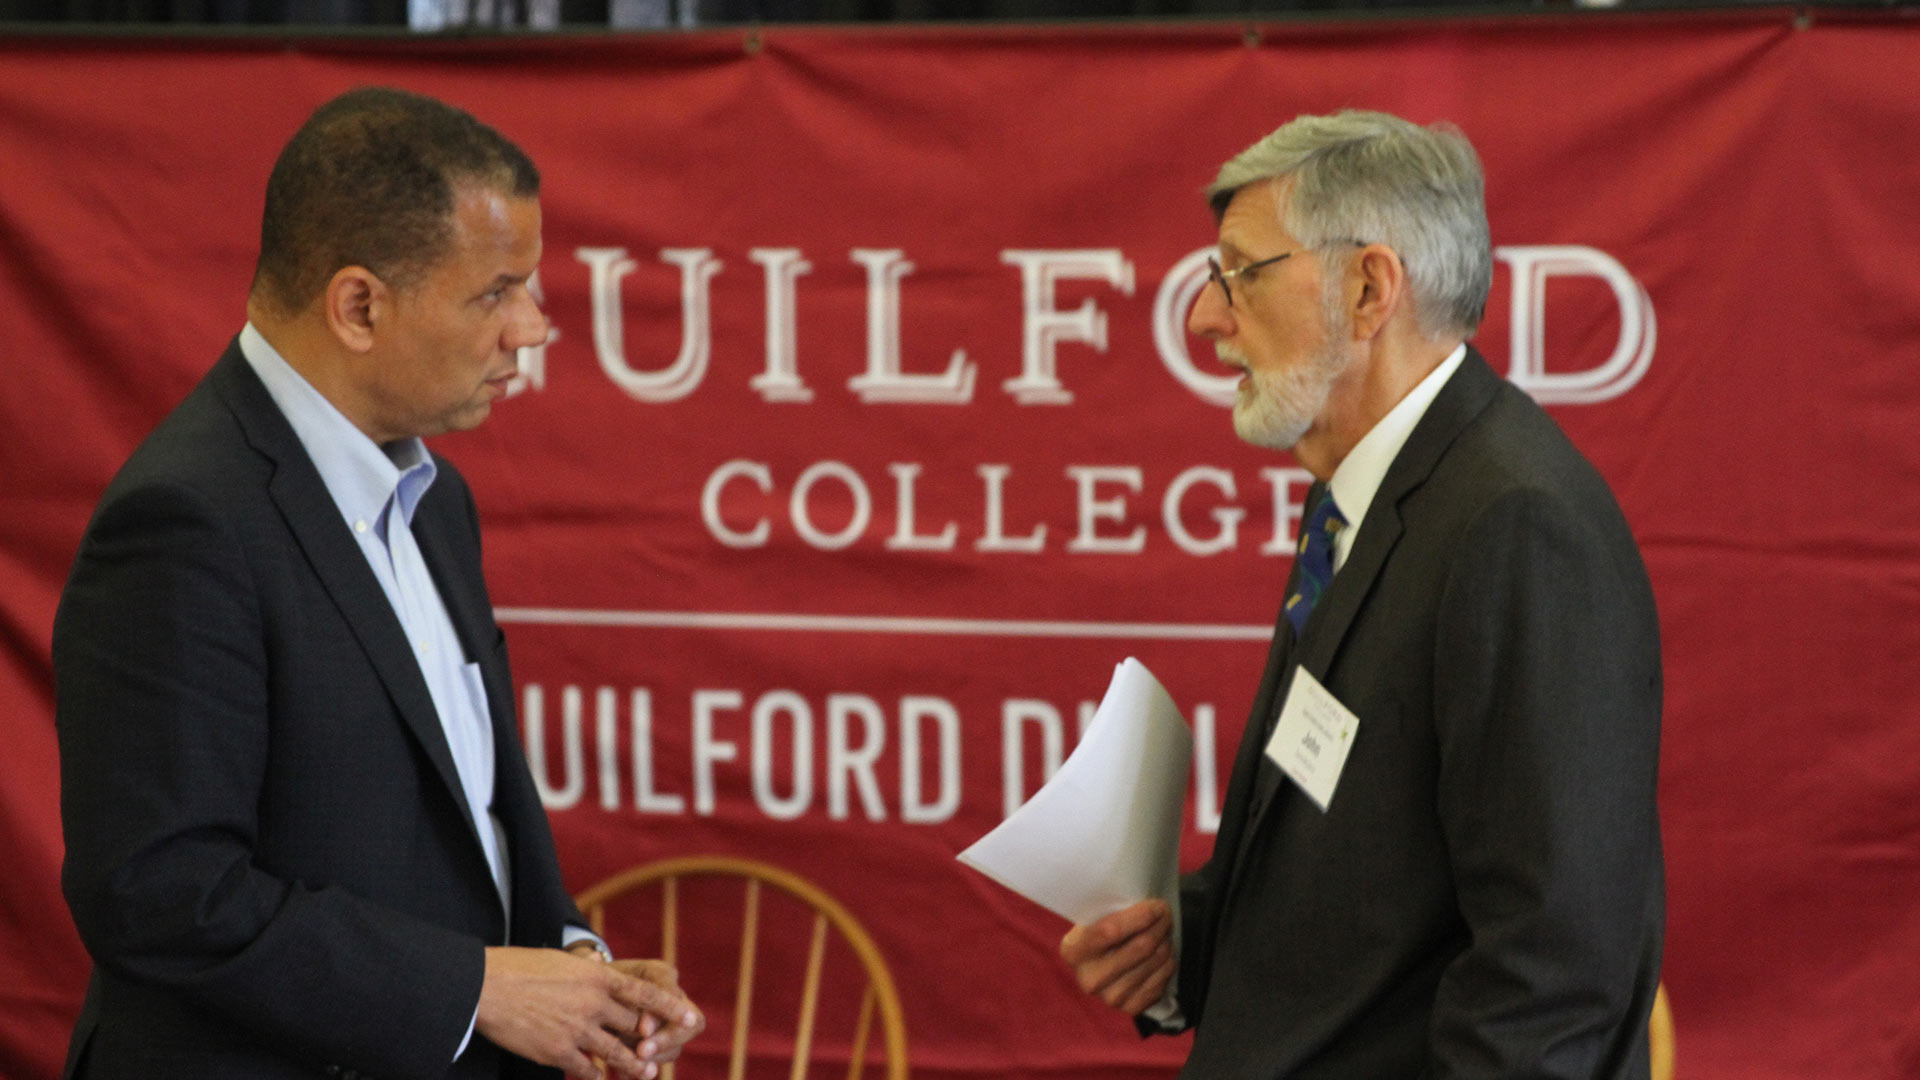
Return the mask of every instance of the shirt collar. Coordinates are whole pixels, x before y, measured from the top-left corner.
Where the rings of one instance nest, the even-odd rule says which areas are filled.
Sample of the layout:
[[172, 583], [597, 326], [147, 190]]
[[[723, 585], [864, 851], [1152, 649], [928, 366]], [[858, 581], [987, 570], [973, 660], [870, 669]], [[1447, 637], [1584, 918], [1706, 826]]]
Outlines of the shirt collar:
[[1343, 561], [1391, 464], [1441, 389], [1465, 359], [1466, 347], [1463, 342], [1366, 433], [1336, 468], [1328, 486], [1348, 525], [1336, 536], [1336, 563]]
[[361, 532], [373, 526], [385, 538], [387, 505], [396, 499], [407, 523], [437, 473], [431, 455], [419, 438], [406, 438], [382, 446], [374, 443], [280, 355], [250, 321], [239, 334], [239, 348], [298, 437], [349, 527]]

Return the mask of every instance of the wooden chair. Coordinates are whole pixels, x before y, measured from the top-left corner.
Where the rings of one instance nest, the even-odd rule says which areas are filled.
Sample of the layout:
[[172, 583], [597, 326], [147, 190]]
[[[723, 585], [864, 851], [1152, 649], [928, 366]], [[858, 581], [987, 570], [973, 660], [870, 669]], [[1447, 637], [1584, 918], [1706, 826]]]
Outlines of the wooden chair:
[[[727, 1080], [743, 1080], [752, 1059], [790, 1058], [789, 1080], [809, 1078], [817, 1054], [823, 1064], [845, 1062], [846, 1080], [859, 1080], [867, 1064], [876, 1012], [886, 1080], [906, 1080], [908, 1069], [905, 1027], [896, 987], [880, 952], [861, 924], [839, 903], [809, 881], [765, 862], [725, 856], [698, 856], [669, 859], [628, 869], [584, 890], [575, 899], [594, 931], [611, 940], [617, 951], [659, 956], [680, 969], [683, 989], [709, 1014], [709, 1030], [687, 1046], [678, 1065], [695, 1072], [720, 1053], [711, 1044], [724, 1027], [729, 1033]], [[753, 1022], [791, 1007], [795, 1013], [791, 1039], [753, 1028]], [[845, 1005], [834, 1017], [853, 1029], [845, 1042], [822, 1040], [817, 1031], [836, 1005]], [[726, 1017], [725, 990], [716, 991], [728, 970], [733, 971], [731, 1017]], [[658, 945], [638, 928], [657, 907]], [[791, 932], [807, 940], [802, 964], [799, 941], [775, 943]], [[728, 965], [721, 953], [737, 939], [737, 961]], [[607, 915], [610, 906], [617, 910], [610, 936]], [[662, 1071], [664, 1080], [674, 1080], [675, 1064]], [[732, 925], [716, 926], [718, 920], [737, 920], [737, 936]], [[843, 942], [847, 948], [830, 947], [830, 938]]]

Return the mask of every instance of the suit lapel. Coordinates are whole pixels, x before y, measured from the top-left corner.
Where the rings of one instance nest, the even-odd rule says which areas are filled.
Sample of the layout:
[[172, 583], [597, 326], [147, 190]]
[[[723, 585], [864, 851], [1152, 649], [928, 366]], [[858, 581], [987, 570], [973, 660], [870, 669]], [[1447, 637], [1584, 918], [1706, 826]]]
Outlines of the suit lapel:
[[253, 447], [276, 464], [268, 491], [309, 565], [347, 623], [407, 727], [424, 751], [467, 825], [476, 845], [480, 844], [438, 714], [401, 625], [358, 544], [354, 541], [319, 473], [265, 387], [251, 369], [235, 343], [222, 357], [213, 373], [216, 383]]
[[[1400, 503], [1425, 482], [1458, 435], [1485, 409], [1503, 382], [1470, 345], [1460, 367], [1441, 389], [1389, 467], [1363, 521], [1352, 551], [1310, 616], [1298, 642], [1261, 719], [1268, 731], [1285, 702], [1296, 665], [1324, 683], [1355, 619], [1404, 532]], [[1252, 838], [1273, 802], [1285, 776], [1264, 754], [1264, 739], [1245, 837]], [[1282, 618], [1281, 630], [1290, 625]]]
[[491, 809], [508, 835], [503, 852], [510, 893], [508, 943], [521, 944], [540, 942], [538, 924], [547, 912], [528, 900], [527, 877], [540, 863], [538, 839], [524, 832], [528, 821], [544, 822], [544, 811], [521, 756], [514, 706], [514, 689], [478, 564], [478, 550], [466, 551], [458, 539], [474, 531], [471, 497], [451, 468], [442, 460], [437, 462], [441, 473], [415, 513], [413, 533], [468, 661], [478, 664], [487, 702], [488, 718], [496, 755]]
[[[1285, 601], [1294, 593], [1301, 571], [1297, 556], [1285, 583], [1267, 661], [1229, 781], [1221, 830], [1216, 839], [1216, 853], [1224, 852], [1231, 860], [1223, 876], [1227, 892], [1231, 892], [1244, 864], [1245, 851], [1277, 784], [1281, 774], [1263, 753], [1300, 652], [1292, 622], [1286, 616]], [[1304, 505], [1313, 506], [1326, 485], [1316, 481], [1304, 496]]]
[[[485, 667], [491, 655], [490, 642], [482, 640], [481, 627], [485, 622], [456, 572], [461, 562], [453, 552], [446, 528], [441, 527], [438, 514], [427, 512], [428, 500], [423, 500], [421, 512], [416, 514], [414, 533], [416, 542], [453, 625], [467, 661], [480, 663]], [[437, 467], [444, 473], [448, 467], [441, 461]], [[446, 482], [444, 476], [434, 487]]]
[[[1244, 864], [1244, 854], [1255, 825], [1273, 789], [1272, 775], [1279, 773], [1263, 753], [1272, 722], [1284, 697], [1284, 681], [1294, 668], [1295, 641], [1292, 627], [1282, 608], [1271, 640], [1269, 657], [1229, 779], [1220, 831], [1216, 838], [1215, 857], [1229, 859], [1222, 874], [1226, 894], [1230, 894]], [[1290, 596], [1294, 578], [1290, 573], [1287, 589]]]
[[561, 924], [570, 921], [584, 925], [553, 870], [559, 866], [543, 805], [525, 761], [515, 709], [514, 687], [505, 647], [481, 573], [476, 516], [470, 491], [455, 471], [441, 461], [442, 474], [424, 498], [415, 516], [414, 533], [469, 661], [479, 663], [486, 694], [496, 754], [493, 812], [508, 836], [505, 854], [511, 894], [509, 944], [558, 946]]

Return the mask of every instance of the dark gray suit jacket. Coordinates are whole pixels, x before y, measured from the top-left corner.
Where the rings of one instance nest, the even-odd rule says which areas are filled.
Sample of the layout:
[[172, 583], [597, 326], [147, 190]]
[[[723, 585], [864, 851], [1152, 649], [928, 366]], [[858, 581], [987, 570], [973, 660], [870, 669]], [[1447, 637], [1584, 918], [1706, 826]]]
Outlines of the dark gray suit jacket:
[[96, 966], [69, 1056], [69, 1076], [222, 1079], [362, 1075], [387, 1079], [532, 1073], [480, 1037], [453, 1063], [478, 998], [487, 944], [558, 945], [563, 924], [580, 920], [561, 883], [551, 836], [520, 749], [506, 650], [482, 578], [477, 516], [466, 484], [444, 460], [412, 526], [469, 660], [482, 665], [498, 757], [495, 802], [511, 851], [513, 926], [507, 925], [436, 711], [397, 618], [307, 454], [236, 345], [133, 455], [108, 488], [85, 534], [56, 618], [54, 648], [65, 842], [64, 893]]
[[[1664, 918], [1663, 873], [1656, 800], [1661, 681], [1658, 629], [1651, 589], [1634, 540], [1605, 483], [1540, 408], [1470, 351], [1392, 463], [1345, 562], [1298, 639], [1283, 616], [1228, 786], [1214, 857], [1183, 882], [1180, 1001], [1197, 1034], [1184, 1076], [1272, 1078], [1643, 1078], [1649, 1069], [1645, 1027], [1659, 972]], [[1361, 720], [1330, 808], [1322, 813], [1262, 752], [1297, 665], [1306, 668]]]

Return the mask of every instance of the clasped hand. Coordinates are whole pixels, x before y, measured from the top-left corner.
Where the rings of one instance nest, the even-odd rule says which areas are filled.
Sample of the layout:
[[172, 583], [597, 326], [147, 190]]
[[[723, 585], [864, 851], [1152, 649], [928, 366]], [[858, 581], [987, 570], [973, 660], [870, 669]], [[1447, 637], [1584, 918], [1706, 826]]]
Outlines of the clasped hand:
[[676, 1059], [685, 1043], [705, 1028], [705, 1016], [679, 991], [675, 969], [658, 960], [627, 960], [609, 964], [557, 949], [497, 947], [486, 949], [486, 967], [475, 1029], [502, 1048], [533, 1061], [562, 1069], [571, 1080], [598, 1080], [607, 1075], [653, 1080], [660, 1064]]

